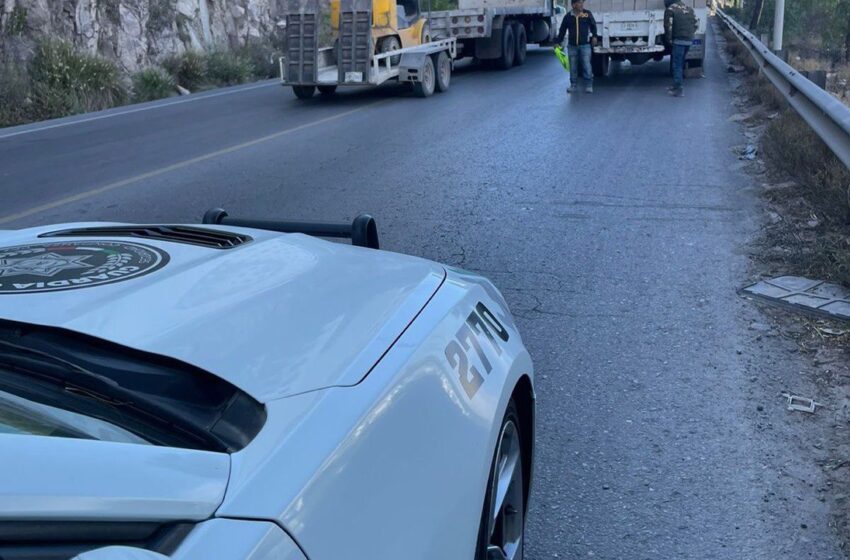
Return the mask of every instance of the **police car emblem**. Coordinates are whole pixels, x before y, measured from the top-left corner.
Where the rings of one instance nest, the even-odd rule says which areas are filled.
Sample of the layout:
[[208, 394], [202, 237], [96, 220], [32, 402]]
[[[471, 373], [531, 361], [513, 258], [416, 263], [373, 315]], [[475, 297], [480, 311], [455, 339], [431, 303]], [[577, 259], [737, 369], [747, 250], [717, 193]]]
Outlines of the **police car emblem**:
[[58, 291], [102, 285], [127, 280], [148, 274], [166, 265], [170, 255], [159, 249], [144, 244], [109, 241], [67, 241], [0, 248], [0, 294]]

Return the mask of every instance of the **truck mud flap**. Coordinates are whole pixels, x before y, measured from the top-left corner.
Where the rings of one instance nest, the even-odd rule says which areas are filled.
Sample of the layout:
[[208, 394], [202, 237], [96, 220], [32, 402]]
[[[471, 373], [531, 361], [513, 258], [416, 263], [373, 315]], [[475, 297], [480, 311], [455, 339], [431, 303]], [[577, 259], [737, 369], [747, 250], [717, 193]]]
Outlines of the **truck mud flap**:
[[318, 19], [319, 5], [318, 0], [288, 0], [286, 5], [285, 74], [284, 79], [287, 83], [300, 84], [312, 84], [317, 82], [318, 72], [318, 46], [319, 32]]
[[340, 83], [369, 83], [370, 67], [373, 50], [371, 31], [371, 0], [341, 0], [340, 9], [338, 79]]
[[409, 52], [401, 55], [399, 66], [399, 81], [406, 82], [417, 82], [422, 80], [422, 75], [426, 59], [429, 55], [423, 52]]

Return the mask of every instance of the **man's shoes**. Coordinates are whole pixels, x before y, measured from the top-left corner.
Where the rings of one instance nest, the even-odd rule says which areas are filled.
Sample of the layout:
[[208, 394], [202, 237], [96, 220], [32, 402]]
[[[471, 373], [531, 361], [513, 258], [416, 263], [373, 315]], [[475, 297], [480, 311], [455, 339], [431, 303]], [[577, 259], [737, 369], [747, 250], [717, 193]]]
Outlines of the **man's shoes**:
[[587, 85], [585, 88], [585, 93], [593, 93], [593, 86], [591, 85]]
[[672, 87], [668, 89], [668, 94], [674, 97], [684, 97], [684, 93], [682, 88], [678, 88]]
[[571, 94], [576, 92], [577, 90], [576, 86], [572, 85], [570, 85], [566, 90], [568, 94]]

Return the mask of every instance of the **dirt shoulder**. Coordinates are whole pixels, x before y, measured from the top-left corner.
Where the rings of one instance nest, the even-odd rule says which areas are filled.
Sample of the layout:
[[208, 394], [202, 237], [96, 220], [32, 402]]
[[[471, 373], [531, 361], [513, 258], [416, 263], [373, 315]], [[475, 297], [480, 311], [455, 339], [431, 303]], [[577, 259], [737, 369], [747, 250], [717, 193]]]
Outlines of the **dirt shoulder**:
[[[770, 364], [752, 372], [750, 398], [757, 404], [752, 414], [766, 440], [777, 442], [775, 455], [763, 458], [775, 472], [783, 491], [764, 495], [764, 502], [782, 498], [785, 515], [800, 516], [800, 534], [788, 535], [789, 541], [806, 540], [807, 521], [813, 509], [826, 508], [830, 525], [846, 557], [850, 558], [850, 420], [850, 324], [825, 320], [742, 298], [750, 321], [748, 346], [773, 348]], [[751, 262], [751, 281], [791, 274], [850, 285], [850, 173], [755, 71], [746, 52], [734, 42], [733, 36], [725, 34], [722, 22], [714, 21], [719, 50], [728, 67], [737, 113], [731, 118], [742, 126], [742, 144], [732, 148], [738, 154], [741, 168], [753, 177], [763, 203], [764, 214], [760, 231], [747, 247]], [[783, 393], [812, 398], [821, 404], [814, 414], [786, 410]]]

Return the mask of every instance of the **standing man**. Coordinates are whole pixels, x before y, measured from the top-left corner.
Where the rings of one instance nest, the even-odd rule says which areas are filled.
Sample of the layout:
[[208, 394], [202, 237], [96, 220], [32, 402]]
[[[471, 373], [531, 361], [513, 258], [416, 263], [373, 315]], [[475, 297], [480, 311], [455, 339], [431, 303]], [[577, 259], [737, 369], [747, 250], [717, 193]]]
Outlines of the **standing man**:
[[698, 23], [694, 10], [690, 7], [684, 4], [682, 0], [665, 0], [666, 9], [664, 16], [665, 40], [671, 51], [673, 78], [674, 83], [668, 90], [669, 94], [676, 97], [683, 97], [684, 72], [686, 57], [695, 35]]
[[597, 26], [593, 15], [589, 10], [585, 10], [583, 6], [583, 0], [572, 0], [572, 10], [566, 14], [561, 23], [557, 39], [557, 43], [561, 44], [568, 29], [569, 35], [567, 48], [570, 61], [571, 82], [567, 92], [572, 93], [578, 90], [578, 70], [581, 65], [585, 82], [585, 93], [593, 93], [593, 75], [591, 66], [592, 46], [597, 45]]

